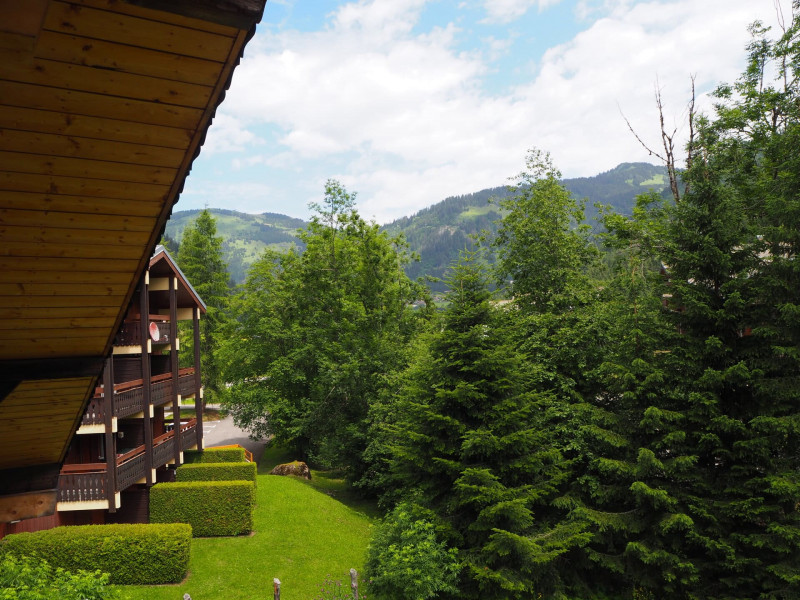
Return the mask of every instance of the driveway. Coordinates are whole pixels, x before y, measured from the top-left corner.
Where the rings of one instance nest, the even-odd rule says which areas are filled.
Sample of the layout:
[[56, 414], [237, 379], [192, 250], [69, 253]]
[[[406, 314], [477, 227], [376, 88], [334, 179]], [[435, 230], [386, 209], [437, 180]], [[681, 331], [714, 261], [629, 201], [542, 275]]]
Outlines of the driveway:
[[260, 460], [267, 442], [267, 440], [263, 440], [255, 441], [250, 439], [247, 432], [237, 427], [233, 422], [232, 416], [228, 416], [218, 421], [204, 421], [203, 426], [203, 437], [204, 447], [231, 445], [238, 444], [250, 451], [253, 455], [256, 462]]

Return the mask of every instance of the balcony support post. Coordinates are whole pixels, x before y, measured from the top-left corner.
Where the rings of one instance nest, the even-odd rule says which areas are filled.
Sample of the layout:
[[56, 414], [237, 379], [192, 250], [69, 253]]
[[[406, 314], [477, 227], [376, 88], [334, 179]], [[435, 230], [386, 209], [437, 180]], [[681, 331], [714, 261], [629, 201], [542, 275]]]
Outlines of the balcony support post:
[[104, 429], [105, 427], [104, 440], [106, 466], [105, 483], [109, 512], [116, 512], [115, 494], [116, 490], [116, 450], [115, 435], [112, 431], [112, 426], [114, 411], [114, 391], [113, 356], [106, 357], [103, 380]]
[[151, 370], [149, 346], [149, 325], [148, 321], [149, 309], [149, 295], [146, 272], [140, 287], [140, 309], [141, 343], [142, 377], [143, 382], [142, 391], [142, 402], [144, 437], [145, 453], [145, 482], [149, 487], [154, 483], [152, 475], [153, 465], [153, 433], [150, 415], [151, 397]]
[[197, 422], [196, 431], [197, 449], [203, 450], [203, 408], [204, 402], [201, 396], [202, 385], [201, 380], [200, 336], [200, 325], [199, 321], [200, 315], [200, 309], [196, 307], [192, 310], [193, 318], [193, 330], [194, 372], [195, 396], [195, 414]]
[[175, 465], [176, 469], [181, 463], [181, 429], [180, 404], [178, 399], [179, 395], [179, 367], [177, 341], [177, 287], [178, 283], [177, 279], [174, 275], [170, 275], [169, 280], [170, 339], [170, 355], [172, 379], [173, 430], [174, 434], [173, 438]]

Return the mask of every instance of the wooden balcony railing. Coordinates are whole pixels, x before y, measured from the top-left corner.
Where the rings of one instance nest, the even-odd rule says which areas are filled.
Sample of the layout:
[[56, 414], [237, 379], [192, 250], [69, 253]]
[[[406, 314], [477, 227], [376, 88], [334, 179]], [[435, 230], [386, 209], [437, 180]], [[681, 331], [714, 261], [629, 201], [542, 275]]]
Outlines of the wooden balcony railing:
[[[105, 463], [80, 464], [64, 465], [59, 476], [58, 502], [81, 502], [107, 499], [107, 475]], [[182, 451], [196, 445], [196, 435], [197, 419], [192, 419], [181, 424], [179, 438], [176, 438], [174, 430], [165, 433], [153, 439], [153, 468], [159, 468], [174, 460], [176, 439], [180, 441]], [[117, 481], [116, 491], [121, 491], [146, 477], [145, 452], [146, 446], [142, 445], [118, 456], [116, 477]]]
[[197, 419], [192, 419], [186, 423], [181, 425], [181, 449], [186, 450], [196, 445], [197, 443], [196, 433], [197, 423]]
[[[113, 415], [118, 418], [124, 418], [142, 411], [143, 391], [142, 379], [132, 381], [114, 385]], [[169, 402], [173, 399], [171, 374], [162, 374], [151, 377], [151, 403], [156, 406]], [[105, 423], [105, 402], [102, 396], [103, 388], [99, 386], [95, 391], [95, 395], [90, 401], [82, 421], [81, 425], [96, 425]], [[194, 367], [179, 369], [178, 393], [188, 396], [195, 392]]]
[[65, 465], [60, 473], [58, 483], [58, 502], [79, 502], [103, 500], [107, 500], [106, 484], [107, 486], [106, 467], [105, 463], [94, 463], [90, 464]]

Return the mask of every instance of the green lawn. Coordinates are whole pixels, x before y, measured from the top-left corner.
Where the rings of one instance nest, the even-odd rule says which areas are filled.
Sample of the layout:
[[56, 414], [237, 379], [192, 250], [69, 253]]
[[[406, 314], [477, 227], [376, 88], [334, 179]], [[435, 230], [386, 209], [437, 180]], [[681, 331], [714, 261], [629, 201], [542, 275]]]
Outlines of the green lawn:
[[329, 474], [313, 472], [311, 483], [289, 477], [270, 476], [266, 474], [277, 462], [288, 462], [292, 458], [279, 450], [267, 449], [260, 463], [254, 525], [255, 533], [249, 537], [193, 539], [189, 575], [182, 584], [161, 586], [119, 586], [122, 598], [129, 600], [179, 600], [187, 591], [193, 600], [248, 600], [272, 598], [272, 580], [276, 577], [282, 581], [281, 600], [312, 600], [328, 575], [344, 582], [349, 581], [349, 568], [362, 569], [374, 508], [371, 504], [355, 502], [344, 483]]

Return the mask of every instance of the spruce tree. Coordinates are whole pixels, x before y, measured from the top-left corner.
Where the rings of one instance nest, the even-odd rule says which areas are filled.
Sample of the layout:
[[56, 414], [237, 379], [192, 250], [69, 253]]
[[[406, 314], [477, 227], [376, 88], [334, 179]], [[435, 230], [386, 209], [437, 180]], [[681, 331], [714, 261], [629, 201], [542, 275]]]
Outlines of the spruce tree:
[[693, 164], [687, 175], [690, 191], [675, 209], [666, 247], [675, 302], [681, 311], [674, 313], [675, 326], [680, 328], [685, 393], [689, 401], [687, 438], [695, 445], [701, 479], [686, 500], [699, 535], [695, 541], [704, 553], [696, 563], [701, 574], [697, 595], [708, 598], [787, 598], [800, 596], [800, 476], [800, 428], [800, 368], [798, 234], [800, 207], [798, 156], [800, 133], [800, 14], [795, 14], [790, 27], [778, 40], [769, 40], [765, 29], [754, 24], [748, 68], [736, 84], [718, 89], [717, 120], [700, 123]]
[[474, 254], [466, 254], [448, 279], [450, 305], [442, 318], [441, 328], [430, 335], [425, 349], [408, 371], [399, 394], [400, 414], [404, 415], [396, 430], [395, 465], [396, 475], [411, 498], [438, 517], [438, 524], [448, 544], [459, 549], [463, 567], [458, 598], [535, 598], [537, 593], [558, 594], [560, 585], [551, 564], [584, 539], [579, 525], [564, 523], [556, 526], [546, 517], [547, 501], [554, 495], [566, 474], [560, 453], [552, 448], [551, 431], [541, 424], [551, 396], [528, 392], [520, 357], [509, 340], [509, 312], [492, 307], [485, 275]]
[[[216, 353], [219, 343], [218, 338], [222, 325], [225, 321], [230, 291], [227, 269], [222, 253], [222, 238], [217, 236], [216, 221], [208, 210], [203, 210], [194, 222], [184, 229], [177, 258], [178, 265], [207, 307], [207, 312], [200, 322], [201, 375], [206, 394], [206, 401], [218, 394], [222, 383]], [[188, 329], [181, 334], [186, 347], [182, 355], [188, 359], [192, 356], [193, 338]]]

